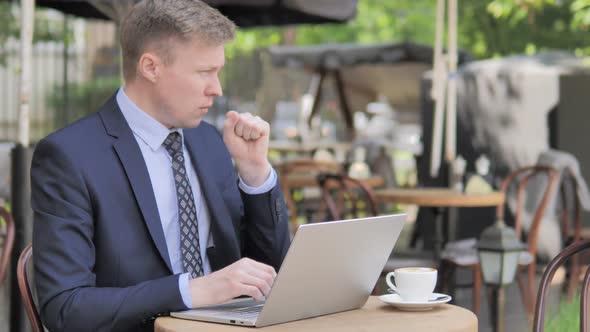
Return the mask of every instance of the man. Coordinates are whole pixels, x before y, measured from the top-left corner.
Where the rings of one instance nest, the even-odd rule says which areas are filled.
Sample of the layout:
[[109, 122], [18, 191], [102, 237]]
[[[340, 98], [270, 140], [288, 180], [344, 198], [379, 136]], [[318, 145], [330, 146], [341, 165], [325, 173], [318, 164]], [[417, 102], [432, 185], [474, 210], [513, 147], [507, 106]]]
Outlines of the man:
[[136, 5], [121, 23], [121, 39], [125, 85], [97, 112], [47, 137], [37, 145], [32, 164], [32, 201], [34, 212], [33, 251], [40, 312], [44, 324], [52, 331], [120, 331], [153, 330], [153, 318], [169, 312], [203, 305], [220, 303], [241, 295], [262, 299], [268, 293], [289, 245], [286, 209], [277, 178], [267, 159], [270, 125], [257, 117], [228, 112], [221, 138], [215, 128], [200, 120], [221, 90], [218, 74], [224, 64], [224, 44], [233, 39], [235, 25], [217, 11], [196, 0], [146, 0]]

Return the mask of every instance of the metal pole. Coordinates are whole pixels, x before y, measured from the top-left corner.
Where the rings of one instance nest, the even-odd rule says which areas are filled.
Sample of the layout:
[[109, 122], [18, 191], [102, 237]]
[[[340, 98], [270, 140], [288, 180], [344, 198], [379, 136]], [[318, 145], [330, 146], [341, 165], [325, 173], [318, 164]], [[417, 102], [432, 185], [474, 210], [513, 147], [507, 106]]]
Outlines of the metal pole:
[[63, 110], [55, 110], [58, 112], [63, 112], [62, 120], [58, 128], [60, 128], [64, 126], [71, 121], [72, 121], [70, 111], [69, 96], [68, 75], [69, 49], [68, 26], [68, 15], [64, 15], [63, 26], [63, 34], [62, 39], [63, 45], [63, 75], [62, 79], [63, 83], [62, 88], [63, 106]]
[[20, 254], [26, 245], [32, 241], [33, 221], [32, 211], [30, 203], [30, 178], [29, 176], [33, 149], [18, 144], [12, 150], [11, 158], [12, 162], [11, 167], [11, 209], [15, 223], [15, 236], [14, 247], [11, 259], [11, 266], [10, 275], [11, 281], [10, 296], [11, 300], [10, 321], [10, 327], [9, 331], [16, 332], [30, 331], [30, 325], [25, 315], [23, 306], [19, 291], [17, 277], [16, 273], [18, 260]]
[[441, 163], [441, 154], [443, 139], [443, 132], [444, 110], [446, 90], [446, 71], [445, 56], [443, 50], [444, 19], [445, 5], [445, 0], [438, 0], [437, 5], [436, 34], [435, 41], [433, 71], [431, 96], [434, 101], [435, 107], [433, 119], [433, 131], [431, 145], [431, 155], [430, 174], [433, 178], [438, 176]]
[[490, 320], [493, 332], [504, 332], [505, 330], [504, 320], [505, 312], [505, 291], [503, 286], [492, 286], [490, 297]]
[[504, 332], [505, 328], [504, 324], [505, 304], [505, 293], [504, 289], [501, 285], [497, 291], [497, 310], [496, 308], [497, 316], [496, 327], [497, 327], [496, 331], [499, 332]]
[[29, 127], [30, 116], [29, 111], [30, 105], [32, 78], [32, 51], [34, 20], [34, 10], [35, 4], [34, 0], [21, 0], [21, 77], [19, 91], [19, 103], [18, 126], [18, 143], [24, 147], [28, 147], [30, 142], [29, 131]]
[[31, 150], [29, 149], [30, 139], [29, 129], [30, 115], [29, 113], [32, 81], [32, 52], [35, 0], [21, 0], [21, 75], [19, 91], [18, 138], [17, 143], [11, 154], [11, 177], [12, 212], [15, 223], [15, 237], [13, 253], [11, 259], [10, 327], [8, 331], [20, 332], [29, 331], [30, 327], [25, 317], [24, 310], [18, 289], [18, 283], [16, 275], [16, 267], [19, 256], [26, 244], [31, 241], [32, 231], [32, 212], [30, 204], [30, 180], [29, 175]]
[[448, 68], [447, 89], [446, 126], [445, 135], [446, 133], [445, 148], [445, 160], [452, 162], [456, 157], [456, 119], [457, 115], [456, 104], [457, 104], [456, 99], [457, 88], [456, 84], [457, 74], [457, 60], [458, 56], [457, 45], [457, 0], [449, 0], [448, 7]]

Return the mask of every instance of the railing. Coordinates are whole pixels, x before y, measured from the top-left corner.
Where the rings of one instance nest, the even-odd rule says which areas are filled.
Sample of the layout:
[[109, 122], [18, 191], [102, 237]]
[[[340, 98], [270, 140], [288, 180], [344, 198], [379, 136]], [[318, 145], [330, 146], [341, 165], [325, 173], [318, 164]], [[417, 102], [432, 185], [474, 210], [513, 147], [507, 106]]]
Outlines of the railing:
[[[85, 49], [69, 47], [67, 51], [67, 65], [65, 60], [64, 44], [60, 42], [45, 42], [35, 44], [33, 50], [33, 70], [31, 108], [31, 141], [37, 140], [45, 135], [55, 127], [56, 110], [51, 106], [52, 96], [60, 92], [57, 87], [63, 85], [65, 75], [64, 66], [67, 66], [67, 79], [70, 83], [83, 81], [87, 76], [87, 65]], [[12, 141], [16, 138], [18, 111], [19, 55], [19, 45], [17, 41], [11, 40], [0, 48], [0, 52], [5, 56], [6, 65], [0, 68], [0, 140]]]

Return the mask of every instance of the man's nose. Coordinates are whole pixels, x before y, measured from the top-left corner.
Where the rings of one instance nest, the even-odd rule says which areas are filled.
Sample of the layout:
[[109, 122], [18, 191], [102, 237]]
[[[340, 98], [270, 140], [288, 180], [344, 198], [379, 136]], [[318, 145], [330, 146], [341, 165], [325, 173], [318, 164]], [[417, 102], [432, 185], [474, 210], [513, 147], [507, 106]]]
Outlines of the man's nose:
[[222, 88], [219, 79], [217, 75], [214, 75], [214, 78], [212, 78], [207, 87], [206, 91], [206, 95], [211, 96], [222, 96]]

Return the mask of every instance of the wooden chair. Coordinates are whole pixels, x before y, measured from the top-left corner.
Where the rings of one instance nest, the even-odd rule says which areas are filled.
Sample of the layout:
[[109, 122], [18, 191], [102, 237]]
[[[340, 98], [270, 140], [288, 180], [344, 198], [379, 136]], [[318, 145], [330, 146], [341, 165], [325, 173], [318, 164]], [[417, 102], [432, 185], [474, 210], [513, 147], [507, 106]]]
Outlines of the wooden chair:
[[[518, 237], [522, 235], [522, 218], [524, 207], [524, 200], [530, 179], [537, 176], [543, 176], [547, 177], [544, 188], [535, 190], [542, 190], [543, 194], [540, 202], [537, 206], [531, 222], [531, 226], [527, 236], [527, 250], [520, 255], [519, 264], [519, 271], [526, 270], [527, 274], [527, 281], [523, 280], [521, 274], [517, 272], [517, 279], [524, 305], [527, 313], [531, 318], [534, 308], [537, 239], [541, 222], [552, 194], [556, 192], [556, 187], [559, 174], [555, 169], [544, 166], [532, 166], [519, 169], [508, 175], [503, 182], [500, 189], [505, 195], [513, 186], [516, 191], [517, 197], [514, 226]], [[465, 246], [461, 250], [453, 251], [453, 246], [460, 247], [456, 243], [447, 245], [448, 249], [443, 251], [440, 269], [441, 277], [441, 285], [443, 289], [448, 286], [456, 268], [458, 267], [471, 269], [473, 277], [473, 310], [476, 316], [479, 312], [482, 281], [481, 269], [474, 240], [473, 243]], [[504, 219], [505, 213], [505, 205], [497, 206], [496, 214], [498, 219]]]
[[283, 162], [274, 166], [279, 174], [279, 179], [288, 210], [289, 216], [289, 221], [291, 225], [291, 233], [294, 234], [298, 226], [297, 221], [298, 214], [297, 210], [297, 206], [292, 193], [294, 189], [309, 187], [309, 185], [302, 185], [299, 180], [305, 180], [302, 182], [306, 182], [311, 179], [312, 187], [317, 187], [315, 177], [322, 172], [332, 172], [337, 173], [342, 171], [341, 165], [335, 162], [312, 160], [314, 159], [296, 159]]
[[371, 216], [376, 216], [378, 213], [376, 200], [372, 189], [359, 180], [350, 177], [342, 174], [328, 173], [321, 173], [317, 176], [317, 180], [322, 192], [322, 203], [319, 215], [322, 216], [326, 206], [329, 214], [327, 220], [336, 220], [357, 218]]
[[[14, 222], [11, 214], [7, 210], [0, 206], [0, 218], [4, 223], [4, 232], [0, 233], [1, 247], [2, 249], [0, 255], [0, 285], [4, 281], [8, 267], [11, 255], [13, 249], [15, 232], [14, 226]], [[3, 223], [0, 221], [0, 225]]]
[[[318, 176], [318, 182], [322, 190], [322, 202], [324, 207], [327, 207], [327, 217], [323, 221], [339, 220], [343, 219], [376, 216], [378, 215], [378, 206], [374, 192], [371, 187], [360, 181], [342, 174], [323, 173]], [[381, 274], [382, 278], [391, 272], [398, 268], [409, 267], [436, 267], [430, 252], [396, 252], [393, 256], [389, 258], [384, 267]], [[373, 290], [373, 295], [381, 295], [383, 292], [379, 282]], [[319, 211], [324, 211], [321, 207]]]
[[[578, 183], [570, 170], [563, 174], [562, 181], [562, 185], [560, 189], [561, 206], [561, 210], [559, 214], [561, 225], [563, 240], [566, 245], [584, 240], [590, 240], [590, 228], [583, 227], [582, 222], [582, 209], [579, 195], [578, 194]], [[581, 255], [574, 255], [571, 259], [567, 268], [568, 272], [568, 278], [565, 289], [568, 299], [572, 300], [579, 285], [583, 271], [580, 263]]]
[[[545, 302], [551, 281], [556, 271], [565, 261], [574, 257], [583, 251], [590, 249], [590, 240], [585, 240], [576, 242], [567, 247], [557, 256], [552, 260], [546, 269], [541, 279], [537, 295], [533, 323], [533, 332], [543, 332], [544, 330]], [[585, 275], [581, 295], [580, 318], [580, 332], [587, 332], [589, 327], [588, 324], [588, 315], [590, 308], [589, 302], [590, 278], [590, 268]]]
[[20, 255], [17, 266], [17, 274], [18, 284], [24, 306], [32, 328], [32, 332], [43, 332], [44, 328], [42, 324], [38, 310], [36, 298], [36, 294], [34, 285], [33, 272], [32, 246], [30, 243]]

